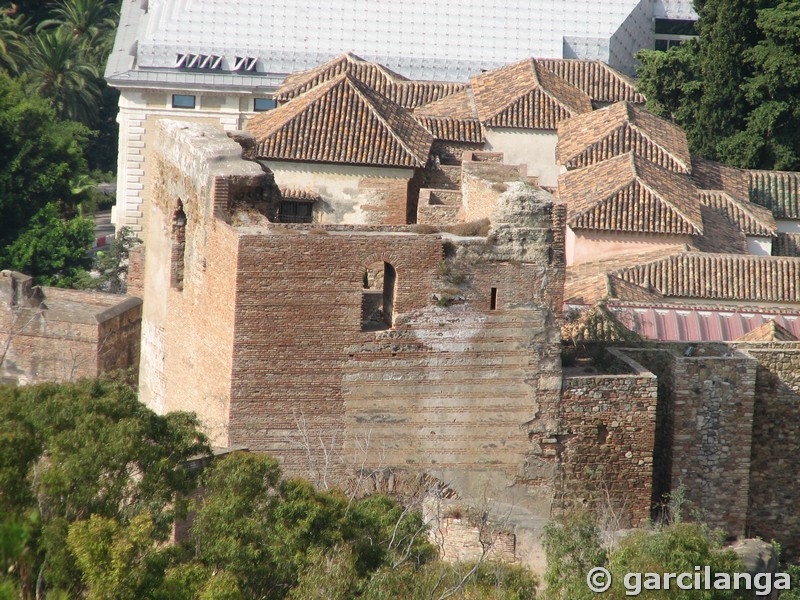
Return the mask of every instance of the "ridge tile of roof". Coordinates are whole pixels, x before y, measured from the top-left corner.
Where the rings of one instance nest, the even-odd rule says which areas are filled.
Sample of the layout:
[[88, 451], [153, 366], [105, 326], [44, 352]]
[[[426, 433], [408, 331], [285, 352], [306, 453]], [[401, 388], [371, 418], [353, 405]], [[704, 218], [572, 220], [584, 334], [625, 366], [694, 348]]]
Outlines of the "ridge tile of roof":
[[641, 106], [622, 101], [608, 107], [577, 116], [561, 122], [558, 127], [557, 161], [569, 169], [580, 168], [631, 151], [665, 168], [687, 174], [691, 172], [691, 157], [685, 132], [682, 128], [647, 111]]
[[249, 121], [247, 128], [257, 140], [257, 157], [269, 159], [398, 167], [425, 167], [434, 138], [407, 111], [373, 90], [349, 73], [343, 73], [274, 110], [259, 114]]
[[535, 129], [556, 129], [560, 121], [592, 110], [591, 99], [582, 91], [531, 59], [525, 60], [487, 72], [472, 78], [471, 85], [479, 118], [484, 126]]
[[800, 258], [703, 253], [699, 252], [687, 252], [651, 262], [618, 270], [613, 275], [631, 283], [650, 289], [654, 289], [666, 297], [693, 298], [709, 300], [784, 303], [800, 303]]
[[790, 331], [779, 324], [774, 319], [770, 319], [766, 323], [738, 338], [736, 341], [741, 342], [765, 342], [798, 341], [798, 338]]
[[580, 89], [596, 102], [609, 103], [615, 103], [623, 100], [639, 104], [643, 104], [646, 100], [645, 96], [637, 91], [634, 81], [602, 61], [598, 60], [566, 59], [536, 59], [538, 63]]
[[276, 91], [276, 99], [280, 102], [287, 102], [344, 73], [348, 73], [376, 91], [404, 108], [413, 108], [434, 102], [463, 90], [467, 84], [449, 82], [427, 81], [412, 81], [377, 63], [367, 61], [351, 53], [347, 53], [339, 56], [313, 69], [288, 76]]
[[669, 171], [629, 152], [585, 168], [565, 173], [559, 177], [559, 198], [567, 204], [567, 224], [574, 228], [622, 232], [697, 235], [703, 234], [703, 220], [696, 189], [688, 176]]

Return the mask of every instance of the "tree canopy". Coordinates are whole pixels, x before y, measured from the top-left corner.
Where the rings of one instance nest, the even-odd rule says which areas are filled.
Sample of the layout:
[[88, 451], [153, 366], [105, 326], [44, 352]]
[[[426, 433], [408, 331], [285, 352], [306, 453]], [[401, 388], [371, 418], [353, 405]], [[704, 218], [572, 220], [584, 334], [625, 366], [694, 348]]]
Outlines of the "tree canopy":
[[695, 0], [699, 18], [697, 26], [699, 38], [666, 51], [642, 51], [637, 55], [641, 62], [639, 71], [640, 89], [648, 96], [648, 107], [655, 112], [674, 120], [686, 130], [692, 152], [701, 156], [741, 167], [794, 170], [800, 168], [800, 139], [794, 134], [800, 127], [800, 9], [794, 0]]

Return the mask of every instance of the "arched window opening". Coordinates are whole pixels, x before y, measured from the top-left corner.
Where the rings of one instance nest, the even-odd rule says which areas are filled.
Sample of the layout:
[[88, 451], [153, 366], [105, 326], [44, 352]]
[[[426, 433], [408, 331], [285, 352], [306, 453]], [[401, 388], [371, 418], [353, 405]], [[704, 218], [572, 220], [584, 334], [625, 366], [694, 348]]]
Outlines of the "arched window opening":
[[173, 214], [171, 228], [171, 265], [170, 286], [175, 289], [182, 290], [184, 281], [185, 269], [186, 229], [187, 220], [182, 203], [179, 199], [176, 211]]
[[393, 266], [386, 262], [377, 262], [368, 266], [364, 272], [363, 277], [362, 310], [362, 331], [373, 331], [392, 328], [393, 324], [395, 292], [397, 275]]

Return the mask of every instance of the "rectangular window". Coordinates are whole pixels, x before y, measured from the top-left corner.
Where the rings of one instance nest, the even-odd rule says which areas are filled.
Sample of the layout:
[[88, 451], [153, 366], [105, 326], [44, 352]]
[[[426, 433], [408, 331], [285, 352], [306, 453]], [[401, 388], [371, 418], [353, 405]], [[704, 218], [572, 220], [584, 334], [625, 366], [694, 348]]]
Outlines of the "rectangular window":
[[192, 95], [172, 94], [172, 108], [193, 109], [196, 107], [196, 95]]
[[254, 98], [254, 112], [261, 112], [271, 110], [276, 108], [277, 104], [276, 100], [269, 98]]
[[496, 310], [497, 308], [497, 288], [492, 287], [491, 289], [490, 304], [490, 310]]
[[312, 223], [313, 219], [313, 202], [281, 201], [279, 209], [278, 222], [283, 223]]

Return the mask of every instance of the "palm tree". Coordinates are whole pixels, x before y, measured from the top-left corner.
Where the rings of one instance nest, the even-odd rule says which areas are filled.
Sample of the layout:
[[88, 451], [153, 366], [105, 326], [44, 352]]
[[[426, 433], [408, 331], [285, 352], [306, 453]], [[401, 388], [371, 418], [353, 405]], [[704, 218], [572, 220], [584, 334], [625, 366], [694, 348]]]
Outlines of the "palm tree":
[[70, 30], [73, 36], [81, 39], [88, 43], [95, 40], [100, 35], [114, 29], [118, 18], [118, 12], [115, 4], [110, 3], [105, 0], [59, 0], [51, 11], [51, 18], [41, 22], [40, 27], [46, 28], [54, 26], [65, 27]]
[[98, 71], [85, 54], [80, 40], [65, 28], [41, 30], [32, 38], [28, 49], [29, 54], [25, 62], [25, 70], [29, 85], [43, 97], [50, 99], [60, 117], [90, 124], [96, 119], [101, 96]]
[[14, 16], [8, 11], [0, 11], [0, 70], [5, 70], [13, 75], [19, 74], [21, 58], [24, 54], [25, 40], [31, 29], [30, 20], [22, 14]]

